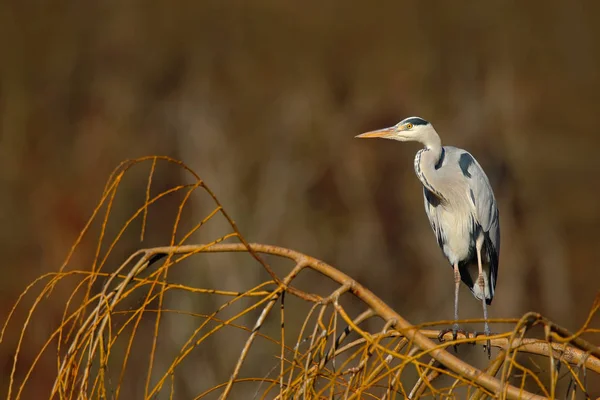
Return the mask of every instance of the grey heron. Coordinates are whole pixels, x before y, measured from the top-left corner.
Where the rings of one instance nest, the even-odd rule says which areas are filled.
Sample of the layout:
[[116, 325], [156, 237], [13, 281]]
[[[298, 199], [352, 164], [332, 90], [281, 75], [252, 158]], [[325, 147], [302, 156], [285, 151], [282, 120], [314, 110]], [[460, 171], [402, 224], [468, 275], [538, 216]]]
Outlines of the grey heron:
[[[391, 127], [360, 134], [356, 138], [381, 138], [402, 141], [416, 141], [425, 146], [415, 155], [414, 166], [416, 174], [423, 186], [423, 191], [425, 210], [431, 226], [436, 236], [438, 244], [454, 270], [454, 324], [451, 330], [455, 340], [458, 332], [469, 335], [458, 326], [458, 294], [461, 280], [468, 286], [475, 298], [482, 301], [486, 337], [490, 335], [488, 320], [487, 307], [493, 300], [499, 265], [500, 237], [499, 212], [492, 188], [484, 171], [472, 155], [463, 149], [449, 146], [442, 146], [440, 138], [432, 124], [419, 117], [409, 117]], [[488, 357], [490, 354], [490, 343], [488, 338], [487, 347]], [[446, 332], [450, 330], [440, 332], [440, 341]]]

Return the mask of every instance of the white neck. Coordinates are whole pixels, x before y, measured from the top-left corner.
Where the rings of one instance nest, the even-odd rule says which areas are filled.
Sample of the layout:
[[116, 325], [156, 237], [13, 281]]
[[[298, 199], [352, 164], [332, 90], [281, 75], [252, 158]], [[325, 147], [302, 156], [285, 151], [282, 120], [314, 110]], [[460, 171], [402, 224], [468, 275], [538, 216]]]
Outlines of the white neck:
[[425, 131], [424, 129], [418, 140], [426, 148], [418, 152], [415, 158], [415, 171], [419, 179], [426, 188], [441, 199], [444, 199], [443, 193], [440, 190], [440, 183], [436, 166], [439, 168], [438, 162], [439, 162], [442, 155], [442, 150], [441, 139], [433, 127], [429, 126]]
[[427, 150], [431, 150], [433, 155], [436, 157], [436, 162], [439, 158], [442, 150], [441, 140], [439, 136], [433, 127], [434, 126], [428, 125], [427, 129], [423, 130], [421, 137], [419, 138], [419, 142], [423, 144]]

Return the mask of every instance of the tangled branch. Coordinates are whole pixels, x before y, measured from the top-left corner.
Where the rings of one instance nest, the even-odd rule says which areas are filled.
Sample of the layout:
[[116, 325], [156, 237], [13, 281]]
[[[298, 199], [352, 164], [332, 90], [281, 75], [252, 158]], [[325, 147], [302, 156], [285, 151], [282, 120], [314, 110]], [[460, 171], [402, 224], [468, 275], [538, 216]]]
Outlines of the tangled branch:
[[[99, 204], [59, 271], [42, 276], [25, 290], [6, 321], [0, 337], [2, 341], [17, 309], [28, 293], [37, 290], [37, 297], [29, 307], [16, 349], [7, 398], [21, 398], [41, 357], [47, 353], [56, 355], [56, 376], [49, 397], [54, 398], [118, 398], [132, 381], [144, 381], [143, 398], [153, 398], [160, 394], [172, 398], [189, 370], [186, 361], [214, 345], [221, 349], [239, 347], [238, 356], [227, 361], [227, 376], [206, 388], [194, 398], [229, 398], [237, 388], [258, 398], [292, 399], [299, 398], [371, 398], [390, 399], [399, 396], [413, 399], [428, 395], [450, 396], [460, 391], [474, 399], [490, 396], [494, 398], [529, 399], [554, 398], [560, 381], [568, 381], [568, 393], [587, 393], [587, 374], [600, 375], [600, 349], [585, 339], [583, 335], [598, 334], [589, 324], [600, 307], [600, 297], [596, 298], [587, 320], [579, 331], [572, 333], [536, 313], [528, 313], [519, 319], [490, 321], [511, 324], [514, 329], [491, 336], [491, 345], [498, 349], [497, 356], [479, 368], [448, 351], [456, 344], [484, 345], [487, 338], [460, 336], [455, 342], [449, 333], [442, 344], [436, 341], [440, 330], [425, 328], [448, 323], [413, 325], [361, 284], [339, 270], [313, 257], [286, 248], [246, 242], [233, 221], [203, 181], [182, 163], [165, 157], [149, 157], [125, 163], [118, 168], [109, 181]], [[172, 282], [168, 274], [187, 259], [197, 269], [209, 253], [247, 253], [255, 260], [248, 268], [260, 267], [269, 276], [240, 291]], [[186, 193], [178, 208], [169, 245], [135, 251], [120, 266], [109, 270], [109, 257], [133, 221], [141, 220], [143, 240], [150, 206], [177, 192]], [[49, 336], [19, 383], [15, 376], [26, 332], [36, 322], [35, 313], [67, 278], [77, 278], [65, 303], [61, 323]], [[131, 168], [151, 161], [145, 203], [135, 211], [108, 245], [104, 245], [109, 217], [114, 200], [125, 173]], [[176, 163], [193, 177], [194, 183], [176, 186], [151, 197], [152, 181], [158, 162]], [[200, 188], [212, 201], [215, 207], [178, 240], [178, 230], [187, 201]], [[71, 268], [73, 254], [95, 219], [102, 220], [96, 253], [89, 269], [80, 270]], [[174, 315], [193, 317], [193, 326], [170, 359], [164, 346], [166, 319]], [[226, 220], [231, 231], [205, 244], [187, 244], [189, 238], [218, 214]], [[227, 298], [210, 312], [191, 311], [180, 305], [178, 309], [168, 308], [166, 297], [172, 294], [188, 299]], [[332, 282], [335, 288], [327, 293], [318, 293], [302, 278], [310, 271], [320, 273], [319, 279]], [[549, 379], [541, 379], [530, 363], [521, 356], [539, 357], [548, 367]], [[143, 368], [127, 368], [140, 353], [147, 357]], [[544, 339], [524, 337], [535, 327], [543, 327]], [[274, 256], [277, 263], [293, 262], [291, 266], [273, 268], [264, 255]], [[266, 358], [273, 366], [266, 376], [256, 374]], [[241, 342], [231, 342], [228, 333], [232, 329], [245, 335]], [[221, 266], [232, 274], [231, 266]], [[301, 300], [299, 304], [289, 304], [295, 299]]]

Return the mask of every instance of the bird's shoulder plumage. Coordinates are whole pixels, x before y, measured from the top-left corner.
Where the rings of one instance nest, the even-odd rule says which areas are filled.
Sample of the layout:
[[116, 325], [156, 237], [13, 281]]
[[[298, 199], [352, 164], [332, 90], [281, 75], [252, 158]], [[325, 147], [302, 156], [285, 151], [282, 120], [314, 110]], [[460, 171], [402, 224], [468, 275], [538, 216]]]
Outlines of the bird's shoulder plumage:
[[443, 153], [444, 160], [440, 168], [446, 168], [454, 170], [456, 176], [460, 176], [467, 188], [469, 199], [474, 208], [475, 218], [485, 232], [487, 232], [494, 228], [494, 223], [498, 218], [498, 211], [494, 193], [488, 178], [483, 169], [474, 157], [466, 150], [450, 146], [443, 146]]

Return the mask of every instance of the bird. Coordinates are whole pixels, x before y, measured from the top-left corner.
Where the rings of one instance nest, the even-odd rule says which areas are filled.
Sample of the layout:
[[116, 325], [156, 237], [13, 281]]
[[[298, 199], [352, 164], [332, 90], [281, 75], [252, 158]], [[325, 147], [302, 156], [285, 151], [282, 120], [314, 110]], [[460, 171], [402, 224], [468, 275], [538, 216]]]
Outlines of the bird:
[[450, 146], [442, 146], [440, 137], [431, 123], [422, 118], [414, 116], [404, 119], [395, 125], [390, 127], [360, 134], [356, 138], [378, 138], [389, 139], [403, 142], [410, 141], [421, 143], [424, 147], [415, 154], [414, 165], [415, 172], [422, 185], [425, 211], [439, 246], [452, 267], [454, 274], [454, 323], [451, 329], [441, 330], [439, 337], [440, 342], [446, 333], [452, 331], [454, 340], [459, 332], [470, 337], [458, 324], [458, 295], [461, 281], [469, 288], [474, 297], [482, 302], [484, 321], [484, 334], [488, 337], [486, 349], [489, 357], [491, 356], [487, 306], [492, 304], [498, 275], [500, 246], [500, 226], [498, 206], [489, 179], [476, 159], [466, 150]]

